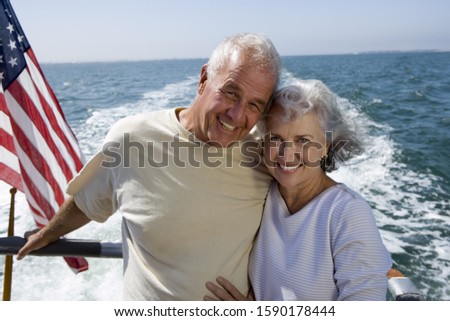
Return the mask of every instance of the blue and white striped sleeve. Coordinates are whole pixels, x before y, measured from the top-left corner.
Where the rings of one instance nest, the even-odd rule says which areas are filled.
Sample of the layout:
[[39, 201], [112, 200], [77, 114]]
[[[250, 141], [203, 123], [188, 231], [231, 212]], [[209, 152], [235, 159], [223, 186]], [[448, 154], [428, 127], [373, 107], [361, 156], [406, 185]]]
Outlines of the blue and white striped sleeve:
[[334, 276], [339, 292], [338, 300], [350, 300], [354, 301], [367, 300], [373, 301], [378, 300], [386, 300], [388, 282], [386, 274], [392, 264], [391, 256], [384, 245], [377, 227], [376, 222], [369, 204], [362, 198], [354, 195], [345, 205], [341, 213], [335, 217], [332, 227], [333, 238], [332, 245], [333, 257], [335, 264], [335, 272]]

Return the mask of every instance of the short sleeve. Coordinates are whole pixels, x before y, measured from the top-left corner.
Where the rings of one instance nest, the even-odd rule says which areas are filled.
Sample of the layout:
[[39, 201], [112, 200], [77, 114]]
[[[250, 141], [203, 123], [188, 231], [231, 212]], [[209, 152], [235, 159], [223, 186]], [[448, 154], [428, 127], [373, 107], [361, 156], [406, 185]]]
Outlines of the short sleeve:
[[386, 274], [392, 263], [390, 255], [384, 245], [377, 227], [376, 222], [369, 204], [362, 197], [352, 197], [345, 205], [341, 213], [335, 219], [333, 226], [333, 257], [335, 264], [335, 279], [339, 292], [338, 300], [386, 300], [387, 288], [387, 278]]

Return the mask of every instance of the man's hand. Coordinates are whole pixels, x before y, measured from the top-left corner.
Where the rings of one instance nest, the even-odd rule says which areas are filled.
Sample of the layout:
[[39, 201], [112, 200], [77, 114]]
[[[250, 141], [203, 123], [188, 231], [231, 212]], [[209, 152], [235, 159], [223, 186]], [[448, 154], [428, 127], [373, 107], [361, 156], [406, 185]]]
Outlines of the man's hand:
[[25, 235], [27, 242], [19, 251], [17, 255], [17, 259], [20, 260], [31, 252], [46, 246], [50, 243], [57, 240], [61, 237], [87, 224], [90, 220], [75, 204], [73, 197], [69, 197], [63, 204], [57, 214], [52, 219], [43, 229], [31, 232], [29, 236]]
[[17, 260], [20, 260], [33, 251], [44, 247], [48, 245], [51, 242], [43, 237], [43, 233], [42, 230], [36, 230], [29, 233], [28, 233], [24, 236], [27, 238], [27, 242], [18, 252], [17, 256]]

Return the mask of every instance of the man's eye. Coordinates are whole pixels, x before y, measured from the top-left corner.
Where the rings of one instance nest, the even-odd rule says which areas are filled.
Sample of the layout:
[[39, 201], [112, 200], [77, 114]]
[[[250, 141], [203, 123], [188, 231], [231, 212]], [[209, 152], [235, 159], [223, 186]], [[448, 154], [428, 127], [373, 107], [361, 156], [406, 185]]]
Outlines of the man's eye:
[[259, 105], [255, 103], [250, 103], [249, 106], [250, 109], [254, 111], [261, 112], [262, 112], [262, 107]]
[[225, 91], [226, 98], [227, 97], [231, 99], [235, 99], [237, 98], [237, 94], [235, 92], [231, 91]]

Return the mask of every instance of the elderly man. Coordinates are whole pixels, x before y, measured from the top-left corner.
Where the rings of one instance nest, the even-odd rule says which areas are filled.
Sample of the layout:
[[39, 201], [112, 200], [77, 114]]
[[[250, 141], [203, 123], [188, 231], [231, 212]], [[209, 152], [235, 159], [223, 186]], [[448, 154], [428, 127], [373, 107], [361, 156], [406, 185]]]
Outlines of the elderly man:
[[264, 201], [271, 179], [270, 175], [256, 164], [248, 161], [244, 150], [251, 138], [249, 134], [269, 101], [278, 82], [280, 70], [280, 57], [270, 40], [263, 36], [254, 34], [238, 34], [221, 42], [201, 71], [196, 97], [189, 108], [177, 108], [127, 117], [113, 126], [107, 136], [103, 147], [68, 185], [67, 191], [70, 196], [50, 224], [32, 236], [18, 254], [18, 259], [91, 221], [105, 222], [114, 212], [123, 215], [122, 227], [124, 262], [124, 300], [201, 300], [205, 294], [204, 282], [218, 275], [226, 275], [243, 293], [248, 290], [247, 266], [249, 253], [261, 219]]

